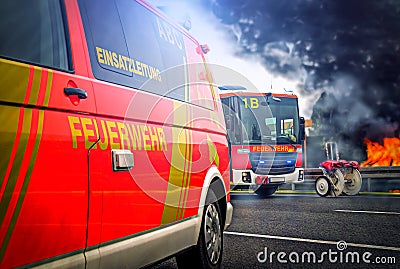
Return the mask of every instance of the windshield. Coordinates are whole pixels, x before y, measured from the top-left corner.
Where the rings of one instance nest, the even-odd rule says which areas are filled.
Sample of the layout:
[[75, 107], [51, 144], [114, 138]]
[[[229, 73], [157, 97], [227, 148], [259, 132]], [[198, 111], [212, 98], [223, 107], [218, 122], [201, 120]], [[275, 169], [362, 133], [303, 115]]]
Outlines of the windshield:
[[228, 133], [232, 143], [237, 145], [244, 144], [295, 144], [299, 143], [298, 139], [299, 135], [299, 117], [298, 112], [297, 99], [284, 97], [275, 98], [269, 97], [267, 102], [267, 96], [254, 96], [250, 97], [244, 96], [235, 96], [236, 102], [222, 102], [229, 107], [231, 115], [230, 118], [234, 118], [228, 126]]

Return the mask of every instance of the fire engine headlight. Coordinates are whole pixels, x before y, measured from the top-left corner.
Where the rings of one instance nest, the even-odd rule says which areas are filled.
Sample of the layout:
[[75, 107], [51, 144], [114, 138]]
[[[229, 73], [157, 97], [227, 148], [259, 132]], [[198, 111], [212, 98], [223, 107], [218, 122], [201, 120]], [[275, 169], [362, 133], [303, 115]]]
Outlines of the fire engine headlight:
[[242, 172], [242, 181], [245, 183], [250, 183], [251, 181], [251, 177], [250, 172]]
[[298, 181], [303, 181], [304, 179], [304, 170], [300, 170], [299, 172]]

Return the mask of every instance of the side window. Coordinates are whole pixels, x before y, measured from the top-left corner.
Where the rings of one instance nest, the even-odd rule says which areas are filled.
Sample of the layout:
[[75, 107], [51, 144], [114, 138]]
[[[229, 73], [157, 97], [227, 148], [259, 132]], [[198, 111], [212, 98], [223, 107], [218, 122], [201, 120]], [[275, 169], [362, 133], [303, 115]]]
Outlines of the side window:
[[281, 122], [281, 129], [284, 135], [294, 135], [293, 124], [294, 120], [291, 118], [287, 119], [282, 119]]
[[64, 70], [69, 70], [68, 52], [66, 38], [60, 1], [48, 0], [33, 0], [29, 1], [19, 0], [11, 1], [0, 1], [0, 57], [12, 59], [57, 69]]
[[[202, 56], [196, 52], [196, 45], [190, 40], [181, 32], [163, 19], [135, 1], [131, 0], [99, 0], [95, 1], [79, 0], [91, 59], [91, 63], [94, 75], [98, 79], [115, 83], [202, 106], [212, 109], [214, 104], [207, 71], [205, 68]], [[185, 47], [190, 42], [190, 48]]]
[[126, 85], [130, 85], [132, 74], [130, 70], [132, 67], [132, 60], [129, 54], [120, 22], [118, 11], [114, 1], [104, 0], [96, 1], [80, 1], [80, 7], [82, 11], [82, 17], [86, 34], [93, 72], [95, 77], [102, 80]]
[[186, 61], [186, 51], [183, 39], [183, 34], [159, 17], [153, 14], [152, 12], [136, 2], [131, 0], [120, 0], [116, 2], [129, 51], [134, 60], [134, 77], [137, 84], [137, 88], [147, 91], [179, 100], [185, 101], [185, 94], [184, 90], [185, 80], [184, 64]]
[[[175, 98], [183, 101], [183, 94], [176, 94], [172, 82], [167, 80], [172, 76], [168, 75], [167, 69], [183, 63], [182, 57], [174, 57], [174, 51], [165, 49], [161, 43], [159, 33], [159, 18], [134, 0], [100, 0], [96, 1], [80, 0], [80, 7], [83, 12], [82, 16], [87, 39], [93, 72], [95, 77], [101, 80], [107, 81], [150, 92]], [[170, 62], [169, 59], [182, 59], [176, 62]], [[179, 40], [179, 46], [183, 45], [182, 36]], [[183, 54], [186, 49], [182, 48]]]

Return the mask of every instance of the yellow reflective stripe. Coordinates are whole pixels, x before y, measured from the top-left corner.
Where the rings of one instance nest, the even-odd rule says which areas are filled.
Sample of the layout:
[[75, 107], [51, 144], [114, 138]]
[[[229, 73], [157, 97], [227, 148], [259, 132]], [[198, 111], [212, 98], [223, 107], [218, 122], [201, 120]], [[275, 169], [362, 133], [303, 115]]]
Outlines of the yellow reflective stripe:
[[[20, 112], [25, 114], [24, 115], [22, 127], [21, 133], [22, 132], [18, 146], [17, 151], [12, 167], [10, 174], [7, 181], [3, 196], [1, 197], [0, 206], [0, 223], [4, 224], [5, 217], [9, 208], [10, 203], [17, 183], [18, 178], [28, 143], [28, 139], [30, 131], [32, 116], [32, 109], [24, 109]], [[11, 226], [9, 226], [6, 235], [4, 239], [1, 243], [0, 254], [0, 262], [4, 255], [8, 242], [10, 236], [9, 232]]]
[[188, 134], [187, 153], [185, 157], [186, 163], [187, 163], [186, 170], [186, 181], [184, 185], [186, 187], [181, 191], [185, 192], [183, 194], [183, 205], [182, 203], [180, 218], [184, 218], [184, 214], [186, 209], [187, 201], [189, 193], [192, 170], [193, 144], [193, 130], [192, 132], [193, 124], [193, 111], [192, 107], [188, 107], [188, 112], [189, 116], [188, 117], [190, 120], [188, 124], [189, 125], [189, 129], [187, 130]]
[[209, 158], [210, 164], [213, 164], [215, 160], [215, 164], [218, 168], [219, 166], [219, 155], [217, 149], [215, 145], [207, 133], [207, 140], [209, 151]]
[[37, 123], [38, 126], [33, 149], [31, 154], [29, 163], [28, 168], [25, 175], [23, 183], [17, 203], [13, 213], [11, 221], [8, 227], [7, 232], [3, 241], [1, 245], [0, 254], [0, 262], [3, 258], [15, 226], [18, 219], [19, 215], [30, 181], [34, 165], [36, 160], [42, 135], [43, 126], [44, 118], [44, 110], [39, 110], [38, 113], [39, 115]]
[[181, 219], [183, 215], [183, 209], [185, 201], [185, 197], [187, 185], [188, 177], [188, 161], [187, 156], [189, 149], [189, 139], [188, 141], [189, 134], [188, 136], [189, 132], [187, 129], [184, 129], [185, 135], [186, 139], [187, 138], [185, 146], [184, 155], [184, 169], [182, 177], [182, 186], [180, 192], [180, 196], [177, 213], [176, 218], [177, 219]]
[[[10, 174], [6, 183], [5, 190], [0, 202], [0, 222], [4, 225], [8, 225], [6, 233], [0, 244], [0, 264], [3, 259], [18, 219], [31, 177], [33, 169], [38, 152], [42, 135], [45, 110], [35, 110], [24, 108], [20, 108], [20, 120], [22, 120], [22, 128], [17, 132], [21, 132], [17, 147], [16, 155], [12, 166]], [[29, 94], [29, 100], [36, 102], [33, 104], [37, 105], [40, 88], [41, 79], [47, 79], [47, 82], [44, 95], [45, 96], [44, 103], [46, 106], [48, 105], [50, 93], [52, 85], [52, 72], [49, 70], [47, 77], [43, 76], [42, 68], [34, 68], [34, 74], [31, 92], [27, 87], [25, 90], [26, 94]], [[14, 209], [10, 209], [9, 206], [14, 193], [19, 196]], [[10, 223], [6, 224], [3, 222], [8, 210], [10, 210], [11, 218]], [[22, 164], [24, 160], [29, 158], [29, 163], [25, 171], [22, 171]], [[22, 185], [20, 190], [15, 190], [19, 177], [22, 181]], [[33, 143], [32, 151], [27, 151], [27, 147], [29, 143]], [[37, 116], [37, 120], [33, 121], [34, 117], [33, 116], [34, 112]], [[36, 133], [32, 133], [33, 129]]]
[[43, 106], [47, 107], [49, 103], [50, 95], [52, 86], [53, 72], [54, 71], [48, 70], [48, 76], [47, 80], [46, 91]]
[[0, 59], [0, 81], [2, 89], [0, 92], [0, 100], [4, 101], [8, 101], [23, 104], [26, 93], [29, 80], [29, 66], [25, 64], [18, 63], [10, 60]]
[[[170, 172], [165, 203], [164, 210], [162, 217], [161, 224], [169, 223], [183, 217], [190, 184], [192, 161], [193, 144], [192, 139], [192, 125], [190, 122], [191, 114], [189, 106], [178, 102], [174, 102], [174, 125], [177, 126], [172, 128], [172, 151]], [[183, 126], [182, 122], [188, 124], [184, 129]]]
[[21, 135], [18, 146], [17, 151], [8, 180], [6, 181], [6, 185], [3, 196], [1, 197], [0, 206], [0, 223], [3, 223], [6, 212], [9, 204], [11, 200], [15, 185], [16, 185], [21, 165], [22, 165], [24, 155], [27, 147], [32, 117], [32, 110], [28, 109], [24, 109], [19, 112], [24, 114], [22, 126]]
[[21, 113], [19, 109], [15, 107], [5, 106], [1, 106], [0, 121], [0, 142], [2, 149], [2, 158], [0, 158], [0, 189], [3, 189], [3, 183], [5, 182], [5, 178], [9, 176], [6, 174], [9, 164], [14, 159], [15, 151], [13, 154], [13, 149], [20, 140], [16, 141], [17, 137], [18, 124], [19, 114]]
[[42, 77], [42, 69], [35, 67], [34, 70], [34, 75], [33, 79], [31, 92], [30, 97], [28, 103], [32, 105], [36, 105], [37, 103], [40, 90], [40, 85]]
[[185, 160], [182, 154], [182, 144], [185, 145], [186, 141], [185, 133], [182, 129], [174, 127], [172, 130], [173, 138], [172, 152], [170, 173], [164, 211], [162, 219], [162, 224], [169, 223], [176, 220], [177, 211], [179, 207], [181, 195], [182, 187], [182, 179], [184, 175], [184, 170]]

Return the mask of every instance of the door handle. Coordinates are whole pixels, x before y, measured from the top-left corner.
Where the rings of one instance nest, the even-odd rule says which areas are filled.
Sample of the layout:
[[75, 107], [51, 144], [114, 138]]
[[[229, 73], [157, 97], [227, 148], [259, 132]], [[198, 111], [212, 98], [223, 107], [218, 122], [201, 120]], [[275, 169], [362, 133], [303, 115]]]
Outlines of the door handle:
[[112, 150], [112, 160], [113, 170], [114, 172], [121, 171], [127, 171], [132, 169], [134, 165], [134, 158], [133, 153], [129, 150]]
[[77, 95], [78, 98], [81, 99], [87, 99], [88, 95], [86, 91], [82, 89], [78, 88], [71, 87], [67, 87], [63, 89], [66, 96]]

